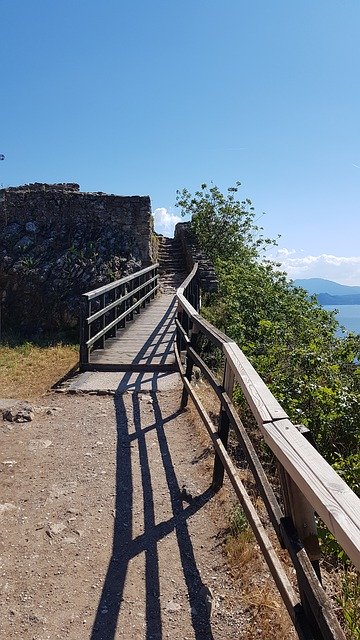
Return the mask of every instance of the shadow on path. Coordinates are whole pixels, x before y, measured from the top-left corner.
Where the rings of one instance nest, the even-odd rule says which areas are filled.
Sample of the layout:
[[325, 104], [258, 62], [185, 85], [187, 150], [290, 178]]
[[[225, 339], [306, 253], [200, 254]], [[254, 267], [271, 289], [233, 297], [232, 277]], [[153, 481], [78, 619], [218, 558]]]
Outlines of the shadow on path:
[[[195, 559], [188, 528], [187, 519], [203, 507], [213, 494], [211, 489], [196, 497], [184, 507], [179, 486], [166, 437], [164, 426], [179, 416], [179, 411], [168, 415], [163, 415], [156, 393], [150, 392], [154, 415], [154, 423], [143, 427], [141, 419], [139, 394], [135, 392], [131, 397], [131, 408], [127, 409], [122, 395], [115, 396], [117, 427], [116, 514], [114, 529], [113, 549], [95, 619], [90, 640], [111, 640], [115, 637], [118, 618], [120, 614], [129, 562], [137, 555], [145, 553], [145, 622], [144, 639], [158, 640], [162, 638], [162, 618], [160, 592], [158, 542], [175, 530], [183, 574], [188, 594], [189, 615], [196, 640], [211, 640], [213, 637], [208, 613], [200, 592], [202, 583]], [[156, 524], [154, 503], [156, 498], [151, 482], [149, 455], [145, 436], [155, 429], [170, 499], [172, 514], [170, 519]], [[132, 528], [133, 488], [133, 478], [131, 460], [131, 443], [137, 439], [141, 477], [144, 517], [144, 533], [134, 538]], [[134, 425], [133, 434], [129, 432], [130, 421]]]

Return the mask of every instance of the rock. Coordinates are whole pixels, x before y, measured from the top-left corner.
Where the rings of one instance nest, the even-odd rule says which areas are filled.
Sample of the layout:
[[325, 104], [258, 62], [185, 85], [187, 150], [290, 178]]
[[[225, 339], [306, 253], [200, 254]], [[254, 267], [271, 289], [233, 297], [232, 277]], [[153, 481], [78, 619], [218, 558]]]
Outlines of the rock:
[[214, 597], [212, 591], [207, 585], [203, 585], [200, 590], [199, 593], [199, 597], [204, 601], [207, 613], [209, 617], [209, 619], [212, 615], [214, 607]]
[[37, 229], [36, 223], [32, 221], [28, 221], [25, 226], [26, 232], [31, 233], [36, 233]]
[[0, 504], [0, 516], [4, 514], [5, 512], [10, 511], [14, 509], [16, 509], [16, 505], [15, 505], [11, 503], [2, 503], [4, 504]]
[[171, 600], [166, 604], [165, 608], [167, 611], [174, 612], [179, 611], [181, 608], [180, 604], [177, 603], [172, 600]]
[[3, 417], [4, 421], [21, 423], [32, 421], [34, 418], [34, 408], [27, 403], [20, 404], [20, 403], [8, 408], [3, 410]]
[[52, 445], [52, 441], [50, 440], [44, 440], [40, 439], [38, 440], [31, 440], [29, 443], [28, 449], [32, 452], [33, 452], [50, 447]]
[[33, 239], [28, 236], [23, 236], [19, 241], [15, 247], [15, 250], [22, 250], [26, 249], [32, 245], [33, 243]]
[[48, 528], [47, 531], [48, 535], [51, 537], [55, 535], [57, 535], [66, 529], [66, 525], [65, 524], [60, 522], [61, 523], [51, 523]]

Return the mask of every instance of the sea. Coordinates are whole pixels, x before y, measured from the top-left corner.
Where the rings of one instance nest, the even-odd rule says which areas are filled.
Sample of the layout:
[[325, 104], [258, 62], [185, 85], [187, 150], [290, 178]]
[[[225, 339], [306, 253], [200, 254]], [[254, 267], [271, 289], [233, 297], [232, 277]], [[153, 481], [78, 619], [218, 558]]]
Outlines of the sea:
[[323, 305], [323, 308], [327, 310], [332, 311], [336, 309], [338, 310], [337, 317], [338, 322], [342, 325], [349, 331], [360, 334], [360, 305], [340, 305], [336, 306], [330, 305]]

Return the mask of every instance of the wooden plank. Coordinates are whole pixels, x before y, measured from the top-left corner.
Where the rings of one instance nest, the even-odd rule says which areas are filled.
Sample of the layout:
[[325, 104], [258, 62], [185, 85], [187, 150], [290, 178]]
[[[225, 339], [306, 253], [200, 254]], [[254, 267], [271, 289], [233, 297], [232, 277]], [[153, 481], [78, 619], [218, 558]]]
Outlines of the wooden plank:
[[118, 330], [117, 337], [107, 339], [105, 350], [93, 350], [91, 359], [92, 363], [98, 363], [119, 365], [136, 364], [174, 364], [173, 344], [175, 332], [174, 320], [176, 309], [174, 295], [163, 294], [153, 301], [147, 309], [134, 318], [133, 322], [127, 323], [125, 328]]
[[[321, 632], [321, 636], [322, 640], [345, 640], [345, 635], [333, 610], [333, 604], [321, 585], [308, 556], [299, 539], [296, 531], [290, 518], [282, 518], [280, 523], [282, 536], [295, 568], [300, 589], [305, 594], [309, 605], [311, 609], [313, 618]], [[315, 636], [319, 638], [319, 632]]]
[[157, 372], [164, 372], [173, 373], [178, 370], [177, 363], [125, 363], [121, 364], [111, 363], [87, 363], [83, 365], [82, 371], [101, 372], [136, 372], [140, 373]]
[[268, 445], [279, 461], [336, 538], [356, 567], [360, 571], [360, 500], [351, 489], [295, 427], [289, 420], [281, 420], [274, 423], [263, 424], [260, 428]]
[[228, 361], [237, 381], [240, 385], [257, 421], [260, 427], [265, 422], [288, 418], [286, 413], [274, 397], [259, 375], [247, 359], [235, 342], [225, 343], [223, 349], [227, 362]]
[[177, 291], [179, 295], [183, 296], [185, 290], [196, 275], [198, 270], [198, 263], [195, 263], [192, 270], [178, 289]]

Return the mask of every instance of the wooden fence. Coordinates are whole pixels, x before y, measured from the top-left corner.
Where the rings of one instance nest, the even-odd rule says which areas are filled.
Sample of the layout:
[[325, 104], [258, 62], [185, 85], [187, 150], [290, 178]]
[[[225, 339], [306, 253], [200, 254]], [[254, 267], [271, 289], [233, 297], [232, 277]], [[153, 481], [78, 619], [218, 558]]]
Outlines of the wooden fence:
[[[185, 407], [190, 396], [214, 444], [215, 452], [213, 487], [219, 489], [226, 471], [248, 520], [298, 634], [301, 639], [343, 640], [345, 636], [335, 615], [330, 601], [322, 587], [319, 565], [320, 556], [314, 511], [320, 517], [345, 551], [355, 566], [360, 570], [360, 500], [312, 445], [308, 431], [294, 425], [237, 345], [200, 315], [200, 294], [196, 265], [177, 292], [178, 305], [176, 355], [184, 386], [181, 407]], [[282, 547], [288, 551], [297, 575], [297, 590], [293, 587], [240, 478], [237, 469], [226, 450], [230, 426], [234, 430], [251, 470], [273, 526]], [[281, 506], [276, 497], [245, 428], [231, 401], [235, 381], [240, 386], [265, 441], [276, 457], [283, 497]], [[220, 401], [218, 428], [214, 424], [191, 384], [193, 365], [199, 367]], [[202, 334], [221, 351], [224, 363], [223, 384], [219, 382], [197, 351], [198, 339]], [[182, 352], [186, 352], [186, 368], [182, 364]]]
[[140, 313], [140, 309], [154, 298], [159, 288], [158, 275], [158, 263], [99, 288], [83, 294], [81, 300], [80, 329], [80, 371], [92, 370], [90, 359], [91, 350], [98, 348], [105, 348], [106, 338], [115, 337], [118, 328], [124, 328], [127, 321], [133, 320], [135, 313]]

